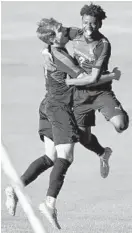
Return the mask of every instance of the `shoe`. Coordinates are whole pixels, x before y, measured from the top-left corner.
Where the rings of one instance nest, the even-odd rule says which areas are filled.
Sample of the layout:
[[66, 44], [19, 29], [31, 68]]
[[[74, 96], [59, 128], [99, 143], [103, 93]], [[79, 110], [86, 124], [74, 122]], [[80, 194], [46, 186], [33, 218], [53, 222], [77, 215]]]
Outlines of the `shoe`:
[[102, 177], [105, 178], [108, 176], [110, 167], [109, 166], [109, 159], [112, 153], [112, 152], [111, 148], [107, 147], [106, 147], [104, 152], [100, 157], [100, 172]]
[[5, 204], [9, 214], [13, 216], [15, 216], [17, 204], [18, 203], [18, 199], [15, 193], [13, 188], [10, 186], [5, 189], [6, 198], [6, 202]]
[[44, 214], [44, 215], [52, 225], [54, 227], [60, 230], [61, 228], [58, 222], [57, 217], [57, 210], [54, 208], [49, 207], [46, 203], [42, 203], [39, 205], [39, 209], [42, 214]]
[[115, 67], [112, 72], [115, 73], [115, 78], [114, 79], [118, 81], [120, 80], [121, 76], [121, 71], [117, 68], [119, 67]]

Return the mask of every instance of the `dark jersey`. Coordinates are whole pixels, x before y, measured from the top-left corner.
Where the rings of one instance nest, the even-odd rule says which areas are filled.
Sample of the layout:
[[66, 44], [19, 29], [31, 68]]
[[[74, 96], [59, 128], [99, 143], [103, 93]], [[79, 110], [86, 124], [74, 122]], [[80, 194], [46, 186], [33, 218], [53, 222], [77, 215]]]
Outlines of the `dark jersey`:
[[73, 87], [69, 87], [65, 84], [65, 80], [67, 76], [67, 74], [71, 76], [72, 78], [76, 78], [79, 74], [83, 72], [83, 70], [78, 66], [76, 66], [74, 61], [70, 55], [68, 53], [66, 49], [52, 47], [51, 49], [51, 53], [53, 58], [53, 60], [56, 65], [56, 71], [52, 72], [51, 71], [47, 71], [46, 82], [46, 88], [47, 92], [46, 96], [48, 96], [50, 100], [55, 101], [57, 100], [63, 103], [68, 104], [69, 104], [70, 101], [72, 97], [72, 91]]
[[[82, 67], [89, 75], [92, 71], [92, 68], [97, 68], [100, 70], [100, 74], [106, 73], [106, 72], [108, 69], [108, 64], [111, 53], [111, 46], [107, 38], [103, 37], [105, 36], [98, 32], [93, 36], [95, 37], [94, 41], [91, 42], [86, 39], [83, 34], [83, 32], [81, 29], [75, 28], [68, 28], [67, 31], [69, 34], [67, 36], [73, 43], [74, 56], [78, 63], [80, 67]], [[111, 82], [108, 82], [108, 83], [93, 87], [88, 87], [89, 91], [90, 90], [107, 90], [111, 89]], [[85, 62], [85, 67], [83, 67], [83, 62]], [[87, 88], [87, 86], [86, 86], [82, 88], [84, 89]]]

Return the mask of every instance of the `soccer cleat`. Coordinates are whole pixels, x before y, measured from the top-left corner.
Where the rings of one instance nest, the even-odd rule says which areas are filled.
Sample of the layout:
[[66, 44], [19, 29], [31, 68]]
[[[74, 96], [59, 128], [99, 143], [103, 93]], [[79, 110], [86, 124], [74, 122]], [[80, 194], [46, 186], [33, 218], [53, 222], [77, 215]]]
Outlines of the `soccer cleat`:
[[109, 159], [112, 153], [112, 152], [111, 148], [107, 147], [106, 147], [104, 152], [100, 157], [100, 172], [102, 177], [105, 178], [108, 176], [109, 172]]
[[15, 193], [13, 188], [10, 186], [5, 189], [6, 199], [6, 203], [5, 204], [9, 214], [13, 216], [15, 215], [17, 205], [18, 201], [18, 199]]
[[114, 79], [119, 81], [121, 76], [121, 71], [117, 68], [119, 67], [115, 67], [112, 72], [115, 73], [115, 78]]
[[46, 203], [42, 203], [39, 205], [39, 209], [42, 214], [44, 214], [44, 215], [52, 225], [54, 227], [60, 230], [61, 228], [58, 222], [57, 217], [57, 210], [54, 208], [49, 207]]

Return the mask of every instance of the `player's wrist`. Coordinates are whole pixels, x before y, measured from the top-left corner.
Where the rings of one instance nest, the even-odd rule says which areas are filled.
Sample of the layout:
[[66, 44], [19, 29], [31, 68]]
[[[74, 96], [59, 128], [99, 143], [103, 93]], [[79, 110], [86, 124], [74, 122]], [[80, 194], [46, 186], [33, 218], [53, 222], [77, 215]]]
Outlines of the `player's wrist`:
[[74, 85], [72, 83], [72, 79], [66, 79], [65, 82], [67, 86], [72, 85]]
[[114, 78], [115, 80], [116, 75], [113, 71], [111, 74], [110, 72], [110, 77]]

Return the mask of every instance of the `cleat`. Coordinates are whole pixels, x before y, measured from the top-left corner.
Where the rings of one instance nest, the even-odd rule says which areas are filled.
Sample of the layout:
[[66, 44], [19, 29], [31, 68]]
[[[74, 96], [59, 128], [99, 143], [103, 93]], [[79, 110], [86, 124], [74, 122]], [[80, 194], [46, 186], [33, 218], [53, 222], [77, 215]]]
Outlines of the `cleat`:
[[100, 157], [100, 172], [102, 177], [105, 178], [108, 176], [110, 167], [109, 166], [109, 159], [112, 153], [112, 152], [111, 148], [107, 147], [106, 147], [104, 152]]
[[42, 214], [46, 217], [53, 227], [54, 227], [60, 230], [61, 228], [58, 222], [57, 217], [57, 210], [54, 208], [49, 207], [46, 203], [42, 203], [39, 205], [39, 209]]
[[10, 215], [15, 216], [17, 204], [18, 203], [18, 199], [15, 193], [13, 188], [10, 186], [11, 187], [7, 187], [5, 190], [6, 198], [6, 203], [5, 203], [7, 210]]
[[121, 71], [117, 68], [119, 67], [115, 67], [112, 72], [116, 75], [115, 76], [114, 79], [118, 81], [119, 81], [121, 76]]

